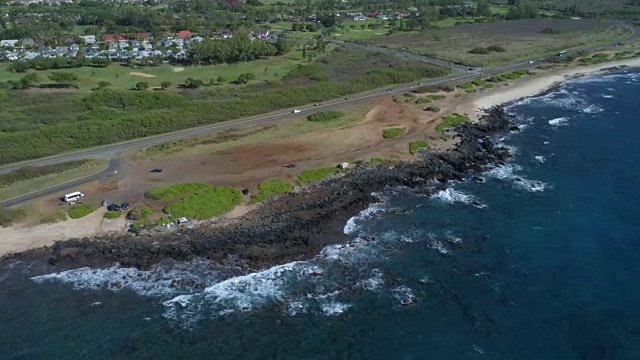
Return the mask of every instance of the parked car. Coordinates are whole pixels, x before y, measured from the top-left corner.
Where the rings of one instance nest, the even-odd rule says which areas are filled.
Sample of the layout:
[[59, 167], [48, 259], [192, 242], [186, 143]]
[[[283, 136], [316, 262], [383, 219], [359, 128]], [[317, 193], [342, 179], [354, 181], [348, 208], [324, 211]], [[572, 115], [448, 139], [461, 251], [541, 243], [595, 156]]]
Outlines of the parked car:
[[302, 111], [298, 109], [295, 109], [291, 112], [294, 114], [300, 113]]
[[288, 168], [293, 168], [291, 169], [296, 168], [297, 165], [292, 163], [287, 165]]
[[125, 210], [129, 209], [129, 204], [128, 202], [124, 202], [120, 205], [121, 209], [121, 210]]
[[246, 189], [242, 189], [242, 194], [246, 196], [249, 195], [249, 190], [245, 188]]
[[107, 208], [108, 211], [121, 211], [122, 209], [120, 205], [116, 204], [109, 204]]
[[160, 168], [157, 168], [153, 169], [149, 172], [154, 173], [162, 173], [163, 171], [164, 170]]
[[320, 105], [321, 104], [318, 103], [314, 104], [315, 107], [320, 106]]
[[336, 166], [340, 169], [345, 169], [347, 168], [349, 164], [347, 162], [343, 162], [340, 164]]

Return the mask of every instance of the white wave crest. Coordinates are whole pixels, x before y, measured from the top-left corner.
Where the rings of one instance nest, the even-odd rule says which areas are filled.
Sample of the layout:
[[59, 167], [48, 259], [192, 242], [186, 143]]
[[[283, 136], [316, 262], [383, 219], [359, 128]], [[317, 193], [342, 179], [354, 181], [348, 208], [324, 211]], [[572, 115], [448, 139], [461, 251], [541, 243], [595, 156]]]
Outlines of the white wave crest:
[[348, 219], [343, 229], [343, 233], [347, 235], [354, 234], [360, 228], [357, 222], [371, 217], [378, 212], [383, 210], [383, 204], [377, 203], [370, 206], [366, 209], [360, 212], [359, 214]]
[[332, 301], [330, 302], [324, 303], [321, 305], [321, 309], [324, 315], [329, 316], [337, 316], [342, 314], [351, 307], [351, 305], [336, 301]]
[[539, 156], [539, 155], [534, 157], [536, 161], [537, 161], [542, 164], [544, 164], [546, 162], [546, 158], [543, 156]]
[[369, 291], [375, 291], [381, 288], [384, 284], [384, 280], [382, 271], [378, 269], [372, 269], [372, 275], [369, 279], [361, 280], [357, 285], [359, 287]]
[[399, 305], [406, 306], [410, 305], [416, 302], [417, 299], [413, 292], [413, 290], [406, 286], [402, 285], [392, 289], [393, 296]]
[[602, 109], [602, 108], [594, 104], [591, 105], [582, 110], [583, 113], [593, 114], [594, 113], [599, 113], [605, 110]]
[[559, 117], [561, 118], [556, 118], [548, 121], [549, 125], [556, 126], [564, 126], [568, 125], [568, 118], [564, 117]]

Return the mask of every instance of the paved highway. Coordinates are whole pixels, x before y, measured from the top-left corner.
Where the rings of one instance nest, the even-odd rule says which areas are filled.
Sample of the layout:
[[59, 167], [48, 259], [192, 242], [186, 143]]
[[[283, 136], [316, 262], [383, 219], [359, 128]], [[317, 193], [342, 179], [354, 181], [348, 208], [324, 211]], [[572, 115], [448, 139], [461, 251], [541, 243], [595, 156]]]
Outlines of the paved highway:
[[[218, 132], [228, 129], [273, 123], [294, 116], [306, 115], [324, 110], [351, 103], [355, 103], [376, 97], [387, 96], [408, 91], [417, 87], [416, 83], [394, 86], [392, 89], [381, 89], [367, 92], [347, 97], [324, 102], [318, 106], [308, 106], [300, 107], [301, 114], [292, 114], [293, 109], [287, 109], [271, 113], [248, 118], [235, 120], [164, 134], [117, 143], [44, 158], [31, 160], [8, 165], [0, 166], [0, 174], [11, 171], [27, 166], [40, 166], [86, 158], [107, 156], [112, 160], [108, 168], [101, 173], [60, 185], [0, 202], [0, 206], [8, 207], [43, 196], [60, 192], [67, 188], [76, 187], [84, 183], [103, 178], [117, 170], [118, 162], [117, 160], [125, 150], [143, 148], [170, 141]], [[482, 70], [480, 69], [437, 79], [427, 79], [422, 81], [422, 85], [437, 85], [471, 80], [481, 75], [492, 74], [537, 66], [537, 57]], [[570, 54], [576, 53], [580, 51], [589, 51], [600, 50], [617, 45], [619, 41], [572, 50]], [[631, 35], [623, 41], [629, 41], [639, 36], [640, 30], [637, 26], [633, 26]]]

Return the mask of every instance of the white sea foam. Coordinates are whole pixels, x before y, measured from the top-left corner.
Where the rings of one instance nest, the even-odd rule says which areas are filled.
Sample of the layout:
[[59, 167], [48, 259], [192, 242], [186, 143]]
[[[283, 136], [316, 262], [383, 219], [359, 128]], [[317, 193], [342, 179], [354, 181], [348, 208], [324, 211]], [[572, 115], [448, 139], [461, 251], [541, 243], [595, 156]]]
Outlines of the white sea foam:
[[215, 281], [218, 271], [213, 267], [211, 262], [203, 260], [195, 260], [187, 263], [177, 263], [169, 265], [158, 265], [148, 271], [143, 271], [133, 268], [122, 267], [118, 265], [106, 268], [96, 269], [87, 267], [33, 277], [31, 279], [39, 284], [48, 281], [57, 281], [70, 284], [76, 289], [121, 291], [128, 290], [144, 296], [151, 296], [162, 297], [177, 293], [192, 292], [197, 291], [209, 283]]
[[433, 195], [434, 198], [437, 198], [443, 202], [452, 204], [455, 203], [464, 203], [468, 204], [473, 200], [472, 196], [465, 194], [452, 188], [448, 188], [440, 191]]
[[548, 121], [549, 125], [556, 126], [565, 126], [569, 124], [568, 119], [569, 118], [563, 117], [559, 117], [561, 118], [556, 118]]
[[406, 306], [410, 305], [416, 302], [417, 299], [412, 289], [404, 285], [393, 288], [392, 290], [392, 294], [395, 299], [399, 305]]
[[329, 301], [331, 302], [324, 303], [321, 305], [321, 309], [324, 315], [329, 316], [337, 316], [342, 314], [351, 307], [351, 305], [336, 301]]
[[615, 98], [613, 97], [615, 96], [606, 94], [601, 96], [604, 98], [609, 99]]
[[369, 291], [375, 291], [380, 289], [384, 284], [384, 280], [382, 271], [378, 269], [374, 269], [370, 272], [372, 273], [371, 277], [360, 281], [356, 286]]
[[546, 162], [546, 158], [543, 156], [539, 156], [539, 155], [534, 157], [536, 161], [537, 161], [542, 164], [544, 164]]
[[508, 180], [513, 182], [514, 186], [521, 189], [531, 192], [539, 192], [543, 191], [549, 187], [547, 183], [537, 180], [530, 180], [516, 174], [516, 172], [522, 169], [519, 165], [515, 164], [506, 164], [506, 165], [496, 168], [492, 170], [487, 173], [488, 175], [501, 180]]
[[594, 104], [592, 104], [581, 111], [584, 113], [592, 114], [593, 113], [599, 113], [605, 110], [602, 109], [602, 108]]
[[518, 177], [514, 183], [517, 186], [527, 191], [532, 192], [541, 192], [548, 188], [548, 184], [544, 182], [537, 180], [531, 180]]
[[370, 206], [366, 209], [362, 211], [357, 215], [352, 217], [348, 220], [344, 226], [343, 231], [344, 234], [348, 235], [356, 233], [359, 228], [358, 222], [366, 219], [371, 217], [375, 214], [383, 209], [383, 204], [377, 203]]

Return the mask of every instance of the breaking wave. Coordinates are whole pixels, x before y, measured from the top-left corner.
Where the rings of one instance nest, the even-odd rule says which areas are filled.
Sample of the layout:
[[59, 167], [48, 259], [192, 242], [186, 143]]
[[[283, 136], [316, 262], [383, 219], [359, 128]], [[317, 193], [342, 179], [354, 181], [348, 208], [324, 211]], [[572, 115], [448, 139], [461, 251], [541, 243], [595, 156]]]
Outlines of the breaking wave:
[[548, 124], [554, 126], [565, 126], [569, 124], [568, 119], [569, 118], [563, 117], [559, 117], [561, 118], [556, 118], [548, 121]]
[[487, 173], [487, 175], [497, 179], [511, 181], [514, 185], [514, 187], [531, 192], [540, 192], [545, 190], [550, 186], [543, 181], [527, 179], [515, 173], [523, 168], [516, 164], [511, 163], [500, 167], [493, 169]]

